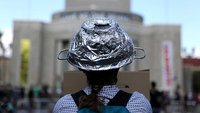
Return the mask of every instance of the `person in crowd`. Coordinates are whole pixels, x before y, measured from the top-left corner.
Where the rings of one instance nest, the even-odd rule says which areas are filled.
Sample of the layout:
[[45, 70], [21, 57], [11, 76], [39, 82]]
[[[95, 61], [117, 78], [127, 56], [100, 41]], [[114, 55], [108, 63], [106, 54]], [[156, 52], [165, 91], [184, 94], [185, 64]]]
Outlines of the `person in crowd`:
[[4, 92], [0, 92], [1, 95], [0, 98], [1, 96], [0, 101], [0, 113], [15, 113], [15, 110], [13, 104], [11, 100], [11, 95], [10, 97], [9, 91], [2, 91]]
[[42, 98], [50, 98], [49, 88], [48, 85], [43, 85], [41, 91], [40, 89], [39, 97]]
[[150, 97], [150, 101], [153, 111], [153, 113], [160, 113], [162, 105], [163, 105], [163, 101], [164, 101], [163, 97], [163, 93], [159, 91], [156, 87], [156, 82], [152, 81], [151, 84]]
[[34, 97], [33, 88], [31, 87], [28, 93], [29, 105], [29, 110], [31, 111], [34, 107]]
[[180, 87], [178, 84], [175, 91], [175, 95], [174, 100], [178, 102], [182, 101], [181, 100]]
[[132, 93], [128, 93], [120, 90], [116, 84], [117, 82], [117, 75], [120, 68], [128, 65], [137, 57], [135, 48], [132, 40], [117, 23], [117, 22], [111, 19], [103, 18], [93, 18], [88, 20], [83, 23], [80, 30], [74, 37], [72, 41], [68, 50], [62, 50], [58, 56], [58, 59], [62, 60], [66, 60], [72, 65], [76, 68], [84, 73], [87, 79], [88, 86], [82, 90], [76, 93], [72, 94], [67, 94], [58, 100], [54, 108], [53, 113], [76, 113], [80, 110], [86, 108], [90, 108], [93, 112], [98, 113], [102, 113], [102, 106], [106, 106], [113, 105], [118, 105], [122, 106], [127, 109], [128, 112], [133, 113], [152, 113], [151, 105], [147, 99], [144, 95], [136, 91]]

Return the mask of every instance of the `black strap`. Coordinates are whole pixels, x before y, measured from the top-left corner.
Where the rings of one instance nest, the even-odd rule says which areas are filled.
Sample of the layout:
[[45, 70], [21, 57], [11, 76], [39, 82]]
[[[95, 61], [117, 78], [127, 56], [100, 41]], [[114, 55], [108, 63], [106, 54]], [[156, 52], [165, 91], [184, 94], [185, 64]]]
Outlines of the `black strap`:
[[80, 91], [73, 94], [71, 94], [71, 95], [75, 102], [78, 107], [79, 105], [79, 98], [84, 95], [88, 95], [82, 90], [80, 90]]
[[[109, 101], [108, 106], [126, 106], [132, 94], [125, 92], [121, 90], [119, 91], [118, 91], [116, 95]], [[79, 105], [79, 98], [84, 95], [88, 95], [82, 90], [80, 90], [80, 91], [73, 94], [71, 94], [71, 95], [75, 102], [78, 107]]]
[[124, 108], [127, 104], [132, 94], [125, 92], [121, 90], [119, 91], [118, 92], [110, 101], [109, 100], [108, 106], [124, 106]]

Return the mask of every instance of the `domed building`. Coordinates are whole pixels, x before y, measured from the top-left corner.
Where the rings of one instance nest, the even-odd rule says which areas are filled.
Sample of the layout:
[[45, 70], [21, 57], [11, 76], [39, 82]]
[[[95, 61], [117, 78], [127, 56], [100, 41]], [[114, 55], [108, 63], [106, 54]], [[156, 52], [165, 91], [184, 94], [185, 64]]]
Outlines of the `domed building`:
[[[32, 21], [21, 21], [19, 20], [14, 22], [14, 31], [13, 52], [11, 74], [12, 80], [12, 84], [19, 85], [22, 81], [26, 86], [47, 84], [51, 87], [56, 87], [61, 81], [63, 77], [64, 72], [68, 70], [73, 70], [75, 69], [66, 62], [57, 60], [57, 55], [60, 50], [67, 48], [71, 39], [74, 35], [80, 29], [81, 23], [89, 18], [96, 17], [102, 17], [115, 19], [122, 28], [127, 32], [129, 36], [133, 38], [135, 46], [143, 47], [146, 51], [146, 58], [142, 60], [135, 60], [132, 64], [124, 68], [121, 70], [130, 71], [148, 69], [150, 69], [150, 81], [156, 81], [159, 89], [173, 90], [177, 84], [182, 86], [182, 72], [180, 52], [180, 25], [155, 25], [147, 26], [143, 24], [143, 16], [130, 12], [130, 0], [66, 0], [65, 10], [60, 12], [54, 13], [52, 17], [52, 21], [48, 23]], [[24, 69], [22, 65], [27, 65], [28, 69]], [[26, 55], [23, 56], [22, 51], [24, 49]], [[23, 60], [24, 56], [27, 56], [26, 61]]]

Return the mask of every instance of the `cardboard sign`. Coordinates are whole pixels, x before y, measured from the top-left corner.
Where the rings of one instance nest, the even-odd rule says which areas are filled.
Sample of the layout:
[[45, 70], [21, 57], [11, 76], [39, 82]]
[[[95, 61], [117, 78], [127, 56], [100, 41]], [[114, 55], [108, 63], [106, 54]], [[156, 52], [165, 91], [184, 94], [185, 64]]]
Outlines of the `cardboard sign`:
[[[121, 90], [123, 90], [127, 92], [131, 93], [135, 91], [137, 91], [143, 94], [148, 100], [149, 98], [150, 85], [149, 76], [149, 70], [146, 70], [142, 71], [137, 71], [133, 72], [129, 71], [120, 71], [118, 74], [118, 80], [117, 84]], [[65, 94], [69, 94], [74, 93], [82, 89], [86, 86], [87, 86], [87, 82], [86, 77], [82, 72], [78, 71], [69, 71], [65, 73], [63, 83], [63, 93]]]

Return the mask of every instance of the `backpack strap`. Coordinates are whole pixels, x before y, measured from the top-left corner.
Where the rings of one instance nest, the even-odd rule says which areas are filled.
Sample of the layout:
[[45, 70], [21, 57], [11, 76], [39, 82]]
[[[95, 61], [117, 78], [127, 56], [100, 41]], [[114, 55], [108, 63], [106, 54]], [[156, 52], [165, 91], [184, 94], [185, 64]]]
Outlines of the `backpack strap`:
[[118, 91], [116, 95], [109, 101], [108, 106], [124, 106], [124, 108], [127, 104], [129, 100], [132, 95], [133, 94], [125, 92], [121, 90], [119, 91]]
[[[124, 106], [124, 108], [127, 104], [129, 100], [132, 95], [131, 93], [128, 93], [121, 90], [119, 90], [115, 96], [111, 99], [107, 105], [110, 106]], [[77, 92], [72, 94], [71, 95], [75, 102], [78, 107], [79, 105], [79, 98], [84, 95], [88, 95], [82, 90], [81, 90]]]
[[79, 105], [79, 98], [84, 95], [88, 95], [82, 90], [81, 90], [77, 92], [72, 94], [71, 95], [75, 102], [78, 107]]

